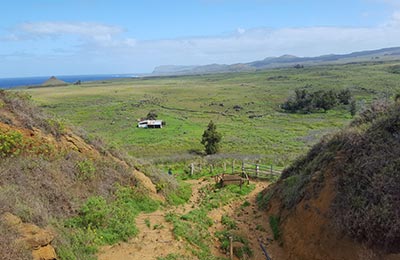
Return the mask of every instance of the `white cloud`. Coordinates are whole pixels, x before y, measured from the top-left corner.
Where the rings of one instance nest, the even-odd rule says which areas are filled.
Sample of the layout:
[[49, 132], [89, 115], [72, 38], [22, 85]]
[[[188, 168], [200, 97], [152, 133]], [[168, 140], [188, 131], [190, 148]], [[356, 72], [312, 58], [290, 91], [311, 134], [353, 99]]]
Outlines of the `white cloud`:
[[[42, 46], [44, 41], [54, 53], [36, 51], [32, 48], [24, 48], [24, 52], [34, 54], [38, 59], [55, 61], [60, 55], [60, 63], [66, 62], [66, 55], [68, 55], [71, 69], [76, 68], [77, 73], [86, 73], [82, 69], [91, 68], [96, 69], [100, 72], [139, 72], [150, 71], [156, 66], [166, 64], [178, 64], [185, 65], [219, 63], [226, 64], [258, 60], [266, 57], [287, 54], [299, 56], [314, 56], [333, 53], [346, 53], [356, 51], [396, 46], [400, 46], [400, 12], [395, 11], [387, 22], [375, 27], [314, 27], [292, 28], [260, 28], [246, 29], [238, 28], [230, 34], [221, 36], [197, 37], [174, 39], [150, 40], [138, 40], [127, 37], [125, 32], [121, 27], [94, 23], [39, 22], [19, 24], [13, 32], [3, 38], [3, 40], [10, 40], [22, 42], [29, 40], [32, 45]], [[67, 41], [70, 36], [75, 37], [79, 41]], [[9, 54], [19, 50], [13, 50], [10, 44]], [[0, 69], [7, 66], [0, 63]], [[79, 60], [79, 64], [75, 65], [76, 60]]]
[[112, 46], [116, 47], [125, 45], [130, 47], [134, 46], [136, 41], [133, 39], [127, 38], [123, 39], [119, 39], [119, 36], [123, 34], [124, 30], [117, 26], [107, 25], [98, 23], [82, 22], [71, 23], [65, 22], [27, 22], [18, 25], [13, 29], [11, 33], [2, 38], [3, 40], [14, 41], [39, 40], [46, 38], [61, 38], [67, 36], [75, 36], [85, 43], [90, 42], [90, 43], [105, 47], [110, 47]]
[[96, 23], [89, 23], [85, 22], [77, 23], [55, 22], [32, 22], [28, 23], [23, 23], [18, 26], [18, 29], [25, 33], [38, 36], [46, 36], [66, 34], [73, 34], [91, 38], [102, 37], [107, 37], [107, 38], [122, 32], [122, 29], [116, 26], [105, 25]]

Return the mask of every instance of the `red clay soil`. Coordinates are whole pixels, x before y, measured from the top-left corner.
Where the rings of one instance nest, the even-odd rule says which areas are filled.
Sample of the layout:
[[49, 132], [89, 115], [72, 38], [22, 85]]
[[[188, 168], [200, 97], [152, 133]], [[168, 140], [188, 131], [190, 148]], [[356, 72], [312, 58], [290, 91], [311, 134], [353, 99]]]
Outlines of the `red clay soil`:
[[[335, 231], [329, 217], [329, 209], [334, 197], [334, 182], [332, 176], [326, 175], [326, 182], [317, 198], [312, 198], [308, 200], [304, 199], [292, 210], [281, 213], [281, 231], [283, 244], [283, 248], [286, 254], [285, 258], [272, 258], [286, 260], [292, 259], [303, 260], [351, 260], [364, 259], [396, 260], [400, 260], [400, 255], [384, 255], [373, 251], [350, 239], [350, 238]], [[278, 203], [275, 197], [274, 206], [269, 211], [270, 214], [277, 215]], [[311, 184], [308, 191], [311, 195]]]

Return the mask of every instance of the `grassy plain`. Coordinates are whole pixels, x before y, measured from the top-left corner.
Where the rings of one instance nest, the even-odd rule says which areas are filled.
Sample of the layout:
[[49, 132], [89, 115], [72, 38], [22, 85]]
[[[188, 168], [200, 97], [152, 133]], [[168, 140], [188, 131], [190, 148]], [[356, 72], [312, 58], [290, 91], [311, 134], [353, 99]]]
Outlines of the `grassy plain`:
[[[147, 159], [162, 158], [168, 161], [178, 161], [192, 156], [193, 151], [202, 150], [201, 136], [209, 121], [213, 119], [223, 136], [220, 156], [230, 158], [259, 159], [263, 162], [278, 165], [285, 165], [304, 152], [323, 135], [336, 130], [347, 124], [352, 118], [346, 107], [339, 107], [326, 113], [300, 114], [290, 114], [282, 112], [279, 105], [292, 95], [296, 88], [308, 86], [311, 90], [326, 89], [333, 89], [337, 90], [349, 88], [355, 96], [359, 108], [376, 98], [400, 93], [400, 75], [390, 72], [390, 67], [400, 62], [389, 62], [307, 67], [302, 69], [288, 68], [254, 72], [190, 76], [130, 79], [113, 81], [88, 83], [78, 86], [31, 89], [27, 90], [40, 106], [75, 125], [83, 127], [92, 135], [98, 135], [114, 147], [125, 149], [134, 157]], [[136, 127], [136, 119], [146, 116], [150, 110], [157, 111], [159, 119], [166, 120], [167, 125], [162, 129], [140, 129]], [[242, 108], [236, 110], [234, 106]]]

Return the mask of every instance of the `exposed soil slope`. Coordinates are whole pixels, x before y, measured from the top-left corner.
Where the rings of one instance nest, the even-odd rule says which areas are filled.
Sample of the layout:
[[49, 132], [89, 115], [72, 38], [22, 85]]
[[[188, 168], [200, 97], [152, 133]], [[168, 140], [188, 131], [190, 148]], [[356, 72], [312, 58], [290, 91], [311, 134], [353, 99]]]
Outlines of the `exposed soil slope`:
[[267, 207], [269, 214], [280, 218], [279, 228], [284, 249], [287, 255], [285, 259], [329, 260], [340, 259], [400, 259], [400, 189], [400, 170], [399, 166], [400, 146], [400, 104], [389, 106], [379, 104], [363, 112], [357, 120], [346, 130], [322, 141], [311, 149], [309, 153], [285, 170], [277, 184], [263, 192], [262, 204]]

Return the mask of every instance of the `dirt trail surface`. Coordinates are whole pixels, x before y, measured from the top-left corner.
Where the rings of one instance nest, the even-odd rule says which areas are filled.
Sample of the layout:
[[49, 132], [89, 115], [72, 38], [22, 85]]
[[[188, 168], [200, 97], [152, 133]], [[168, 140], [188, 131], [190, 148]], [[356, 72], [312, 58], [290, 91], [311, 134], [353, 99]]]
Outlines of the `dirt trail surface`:
[[[131, 239], [127, 242], [123, 242], [110, 246], [105, 246], [99, 251], [98, 260], [144, 260], [157, 259], [157, 257], [164, 257], [170, 254], [186, 255], [190, 258], [195, 259], [185, 248], [185, 241], [175, 239], [172, 231], [173, 227], [171, 223], [165, 221], [165, 215], [172, 211], [179, 214], [184, 214], [194, 209], [201, 199], [200, 189], [210, 183], [209, 181], [195, 180], [189, 180], [193, 191], [190, 200], [187, 204], [171, 208], [163, 208], [152, 213], [140, 214], [136, 219], [136, 223], [139, 233], [136, 237]], [[221, 215], [228, 215], [237, 221], [238, 227], [238, 231], [249, 239], [253, 254], [252, 259], [266, 259], [259, 245], [258, 238], [268, 248], [270, 256], [275, 260], [280, 259], [281, 249], [279, 246], [270, 243], [272, 237], [272, 233], [269, 228], [268, 219], [265, 212], [258, 210], [256, 204], [256, 197], [259, 192], [269, 185], [265, 182], [255, 182], [256, 188], [246, 197], [239, 201], [234, 201], [224, 207], [216, 209], [210, 212], [209, 217], [214, 220], [214, 225], [210, 229], [212, 236], [217, 231], [222, 230]], [[219, 250], [220, 246], [218, 241], [215, 237], [213, 245], [212, 254], [216, 256], [229, 257]], [[242, 203], [247, 200], [251, 204], [245, 208], [241, 207]]]
[[[210, 212], [209, 217], [214, 220], [214, 225], [210, 229], [211, 233], [213, 234], [224, 229], [224, 225], [220, 221], [223, 215], [228, 216], [236, 222], [238, 227], [236, 232], [241, 236], [247, 238], [249, 241], [250, 248], [252, 249], [253, 255], [250, 259], [259, 260], [266, 259], [266, 257], [261, 249], [260, 242], [267, 251], [269, 257], [275, 260], [284, 259], [284, 254], [282, 249], [277, 242], [273, 242], [273, 236], [268, 221], [269, 217], [265, 211], [258, 209], [256, 201], [257, 195], [269, 185], [269, 183], [260, 181], [252, 182], [256, 185], [255, 189], [247, 196], [241, 200], [235, 201], [221, 208], [216, 209]], [[212, 251], [213, 255], [225, 257], [229, 260], [229, 256], [221, 252], [219, 243], [215, 237], [215, 242]], [[243, 206], [245, 201], [249, 202], [248, 206]], [[234, 257], [234, 259], [240, 259], [235, 257]]]

